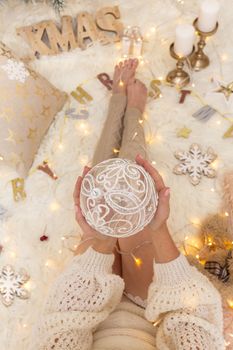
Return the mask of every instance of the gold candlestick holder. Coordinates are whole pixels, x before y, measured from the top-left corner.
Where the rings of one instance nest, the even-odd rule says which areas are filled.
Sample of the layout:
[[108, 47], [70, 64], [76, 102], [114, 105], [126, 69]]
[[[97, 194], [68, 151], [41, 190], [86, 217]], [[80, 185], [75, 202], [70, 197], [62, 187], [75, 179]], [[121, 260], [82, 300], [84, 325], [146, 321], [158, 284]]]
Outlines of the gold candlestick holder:
[[194, 27], [198, 36], [200, 36], [200, 39], [198, 43], [198, 48], [196, 52], [193, 55], [190, 60], [192, 68], [195, 70], [193, 71], [199, 71], [207, 67], [210, 63], [209, 57], [204, 53], [204, 49], [206, 45], [206, 41], [207, 37], [209, 37], [213, 35], [217, 32], [218, 28], [218, 23], [217, 21], [216, 26], [212, 31], [208, 32], [202, 32], [198, 27], [198, 18], [196, 18], [193, 24]]
[[173, 58], [177, 60], [176, 69], [175, 69], [168, 73], [168, 74], [166, 78], [167, 82], [168, 82], [173, 85], [178, 87], [181, 88], [187, 85], [190, 81], [190, 77], [188, 73], [183, 69], [184, 67], [184, 63], [186, 59], [192, 56], [195, 50], [195, 47], [193, 47], [193, 50], [191, 54], [187, 56], [182, 57], [176, 54], [174, 50], [174, 43], [172, 43], [170, 47], [170, 53]]

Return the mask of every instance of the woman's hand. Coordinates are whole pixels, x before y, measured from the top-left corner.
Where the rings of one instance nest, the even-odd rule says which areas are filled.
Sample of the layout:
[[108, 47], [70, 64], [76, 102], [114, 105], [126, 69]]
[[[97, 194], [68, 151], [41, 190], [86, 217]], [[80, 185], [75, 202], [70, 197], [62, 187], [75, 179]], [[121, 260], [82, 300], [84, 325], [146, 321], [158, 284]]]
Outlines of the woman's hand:
[[143, 166], [146, 171], [150, 174], [154, 181], [156, 189], [158, 193], [159, 199], [158, 207], [154, 217], [148, 226], [152, 231], [156, 231], [159, 230], [165, 225], [170, 213], [169, 201], [170, 197], [170, 188], [166, 187], [164, 183], [162, 178], [158, 172], [148, 161], [144, 159], [139, 155], [137, 155], [136, 160], [137, 164]]
[[80, 204], [80, 194], [82, 182], [85, 175], [92, 169], [86, 166], [84, 168], [82, 176], [79, 176], [76, 183], [74, 192], [73, 196], [75, 205], [75, 209], [76, 219], [79, 225], [83, 232], [82, 240], [75, 253], [76, 254], [80, 254], [84, 252], [90, 245], [96, 250], [101, 253], [112, 253], [117, 241], [117, 239], [110, 237], [104, 236], [90, 226], [86, 221], [81, 211]]

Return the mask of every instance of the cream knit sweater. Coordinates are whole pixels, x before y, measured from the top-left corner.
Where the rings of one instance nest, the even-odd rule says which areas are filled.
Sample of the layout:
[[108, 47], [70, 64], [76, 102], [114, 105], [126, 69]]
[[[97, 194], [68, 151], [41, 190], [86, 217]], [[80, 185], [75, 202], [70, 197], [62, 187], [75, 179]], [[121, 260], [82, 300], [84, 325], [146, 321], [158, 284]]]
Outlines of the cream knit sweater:
[[[168, 263], [162, 264], [154, 263], [154, 279], [149, 288], [146, 311], [141, 308], [122, 298], [124, 283], [120, 277], [112, 274], [113, 255], [102, 254], [97, 252], [90, 247], [84, 254], [74, 257], [70, 265], [59, 277], [51, 289], [38, 324], [35, 328], [30, 347], [31, 350], [46, 350], [51, 349], [58, 350], [108, 350], [150, 350], [157, 349], [165, 350], [169, 349], [196, 350], [220, 350], [225, 349], [223, 334], [223, 324], [221, 302], [220, 296], [207, 278], [190, 265], [182, 254], [176, 259]], [[151, 325], [156, 322], [156, 327]]]

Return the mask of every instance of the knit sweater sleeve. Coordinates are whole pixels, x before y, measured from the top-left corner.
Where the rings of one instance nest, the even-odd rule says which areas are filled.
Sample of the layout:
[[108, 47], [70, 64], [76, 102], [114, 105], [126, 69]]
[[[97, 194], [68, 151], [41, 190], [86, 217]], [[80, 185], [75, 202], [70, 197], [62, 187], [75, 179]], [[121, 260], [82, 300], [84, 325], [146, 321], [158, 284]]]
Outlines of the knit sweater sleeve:
[[87, 350], [91, 349], [92, 343], [92, 332], [98, 324], [107, 318], [110, 312], [114, 309], [121, 299], [124, 286], [123, 280], [118, 276], [112, 274], [112, 266], [114, 259], [114, 255], [98, 253], [90, 247], [84, 254], [74, 257], [68, 268], [61, 274], [52, 287], [49, 294], [42, 314], [33, 334], [33, 341], [30, 349], [37, 350], [74, 350]]
[[194, 267], [190, 266], [185, 256], [181, 255], [171, 262], [160, 264], [154, 263], [154, 278], [152, 283], [149, 288], [148, 297], [148, 302], [145, 315], [148, 320], [157, 324], [158, 329], [156, 339], [156, 344], [159, 349], [198, 350], [220, 350], [225, 349], [223, 334], [223, 321], [221, 299], [219, 294], [208, 279], [203, 275]]

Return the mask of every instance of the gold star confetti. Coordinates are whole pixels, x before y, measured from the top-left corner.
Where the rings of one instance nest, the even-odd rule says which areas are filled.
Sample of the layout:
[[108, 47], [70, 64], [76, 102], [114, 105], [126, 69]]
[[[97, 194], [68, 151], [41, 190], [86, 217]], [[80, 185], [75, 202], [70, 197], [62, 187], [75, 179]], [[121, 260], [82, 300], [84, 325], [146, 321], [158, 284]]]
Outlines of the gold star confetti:
[[224, 133], [223, 138], [229, 138], [233, 137], [233, 125], [231, 125], [228, 130]]
[[177, 136], [178, 137], [180, 137], [188, 139], [190, 134], [192, 131], [192, 130], [184, 126], [184, 127], [179, 130], [178, 129]]
[[34, 139], [36, 135], [37, 128], [34, 129], [30, 128], [29, 127], [27, 138], [30, 139]]
[[224, 96], [227, 102], [229, 102], [231, 96], [233, 92], [233, 82], [232, 82], [228, 84], [226, 84], [218, 82], [219, 86], [219, 89], [214, 91], [217, 93], [221, 93], [225, 95]]
[[24, 99], [26, 99], [26, 96], [27, 98], [29, 94], [27, 89], [26, 86], [23, 85], [19, 83], [16, 83], [16, 85], [15, 90], [17, 95]]
[[0, 48], [0, 53], [1, 55], [6, 57], [8, 58], [12, 58], [12, 54], [11, 52], [5, 45], [1, 43]]
[[47, 107], [43, 106], [42, 116], [43, 114], [43, 116], [48, 118], [50, 116], [51, 112], [50, 107]]
[[0, 118], [5, 119], [8, 124], [11, 121], [12, 117], [12, 108], [8, 107], [5, 107], [0, 113]]
[[42, 97], [43, 100], [46, 96], [44, 91], [38, 84], [35, 88], [35, 94], [41, 97]]
[[11, 142], [15, 144], [22, 143], [23, 141], [23, 139], [19, 137], [18, 138], [15, 132], [14, 132], [10, 129], [8, 129], [8, 137], [4, 139], [7, 140], [5, 141]]
[[30, 122], [32, 123], [33, 122], [35, 113], [34, 113], [32, 109], [29, 105], [25, 104], [23, 107], [22, 111], [21, 116], [25, 118]]
[[5, 141], [11, 142], [16, 144], [17, 143], [16, 140], [16, 135], [12, 130], [8, 129], [8, 137], [4, 139], [7, 140]]

